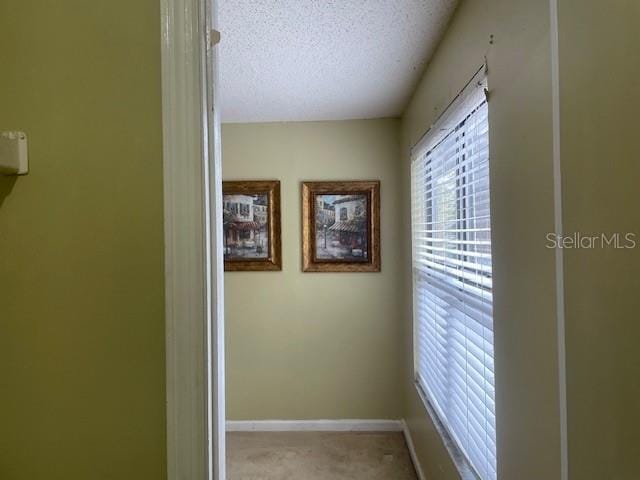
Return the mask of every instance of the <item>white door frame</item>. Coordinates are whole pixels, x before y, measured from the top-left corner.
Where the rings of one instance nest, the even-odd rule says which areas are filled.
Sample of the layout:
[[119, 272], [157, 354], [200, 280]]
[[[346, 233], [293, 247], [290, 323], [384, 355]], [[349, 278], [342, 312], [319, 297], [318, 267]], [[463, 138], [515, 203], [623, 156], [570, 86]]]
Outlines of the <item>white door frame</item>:
[[161, 0], [163, 139], [165, 242], [167, 438], [167, 476], [169, 480], [225, 480], [225, 450], [223, 282], [221, 197], [220, 131], [216, 97], [217, 72], [212, 33], [216, 20], [215, 0]]

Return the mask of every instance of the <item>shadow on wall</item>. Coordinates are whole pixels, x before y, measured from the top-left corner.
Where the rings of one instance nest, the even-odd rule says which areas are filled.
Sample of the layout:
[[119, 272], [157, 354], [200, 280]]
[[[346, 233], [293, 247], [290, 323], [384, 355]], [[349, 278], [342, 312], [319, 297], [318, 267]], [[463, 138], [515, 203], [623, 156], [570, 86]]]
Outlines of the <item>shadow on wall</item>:
[[5, 200], [9, 195], [12, 190], [17, 178], [16, 176], [0, 176], [0, 208], [1, 208]]

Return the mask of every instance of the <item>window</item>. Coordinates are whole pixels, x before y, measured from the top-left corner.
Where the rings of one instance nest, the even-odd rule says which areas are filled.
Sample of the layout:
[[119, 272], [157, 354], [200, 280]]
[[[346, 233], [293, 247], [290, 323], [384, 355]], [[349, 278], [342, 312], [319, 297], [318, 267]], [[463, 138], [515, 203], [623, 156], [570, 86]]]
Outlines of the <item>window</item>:
[[241, 203], [239, 204], [240, 208], [240, 215], [247, 217], [250, 215], [250, 208], [249, 204]]
[[483, 71], [479, 72], [438, 121], [412, 151], [412, 222], [415, 370], [416, 382], [451, 437], [480, 477], [484, 480], [496, 479], [496, 468], [492, 293], [492, 276], [489, 186], [488, 108], [485, 96], [486, 79]]
[[346, 207], [342, 207], [341, 209], [340, 207], [340, 220], [342, 221], [346, 221], [348, 218], [347, 209]]

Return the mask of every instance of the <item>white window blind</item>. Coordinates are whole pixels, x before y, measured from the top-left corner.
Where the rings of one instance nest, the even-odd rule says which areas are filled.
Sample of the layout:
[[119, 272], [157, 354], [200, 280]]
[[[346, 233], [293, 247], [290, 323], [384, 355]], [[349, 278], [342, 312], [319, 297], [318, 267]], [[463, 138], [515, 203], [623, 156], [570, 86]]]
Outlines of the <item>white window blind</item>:
[[451, 436], [481, 479], [496, 479], [495, 408], [492, 302], [492, 267], [490, 234], [488, 109], [485, 95], [486, 79], [483, 68], [412, 151], [412, 219], [415, 367], [416, 380]]

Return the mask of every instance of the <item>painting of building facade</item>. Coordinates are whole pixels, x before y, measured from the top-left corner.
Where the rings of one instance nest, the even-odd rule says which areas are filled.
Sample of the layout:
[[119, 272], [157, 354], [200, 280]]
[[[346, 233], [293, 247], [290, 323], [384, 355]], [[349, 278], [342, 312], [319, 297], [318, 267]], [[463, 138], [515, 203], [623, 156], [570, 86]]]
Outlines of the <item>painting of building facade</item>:
[[354, 195], [316, 195], [315, 220], [315, 258], [322, 260], [339, 260], [366, 261], [368, 257], [367, 196], [356, 194]]
[[281, 270], [280, 211], [280, 185], [278, 181], [224, 181], [223, 186], [223, 243], [225, 266], [225, 270]]
[[268, 198], [267, 194], [248, 195], [244, 194], [229, 194], [224, 196], [223, 201], [224, 250], [226, 259], [251, 258], [256, 259], [267, 258], [269, 253], [268, 242], [268, 231], [267, 218]]
[[308, 272], [373, 272], [380, 271], [380, 208], [379, 191], [380, 183], [376, 181], [347, 181], [343, 182], [302, 182], [303, 233], [302, 243], [303, 251], [303, 271]]

